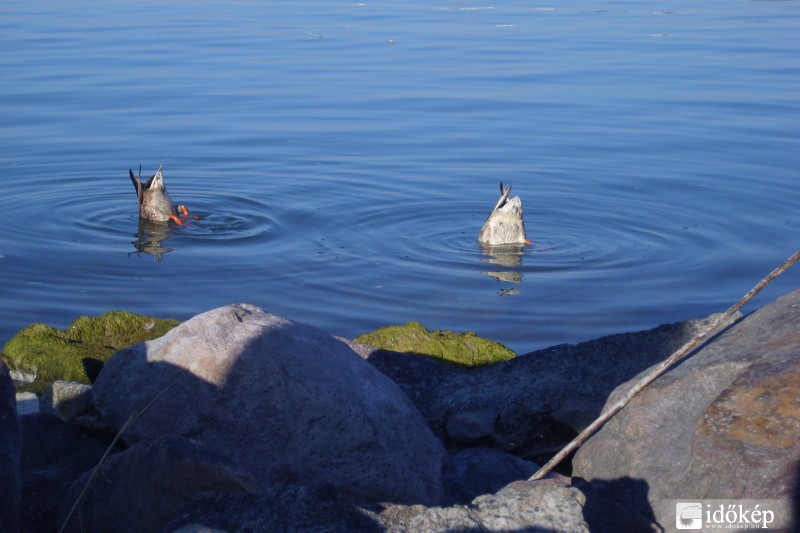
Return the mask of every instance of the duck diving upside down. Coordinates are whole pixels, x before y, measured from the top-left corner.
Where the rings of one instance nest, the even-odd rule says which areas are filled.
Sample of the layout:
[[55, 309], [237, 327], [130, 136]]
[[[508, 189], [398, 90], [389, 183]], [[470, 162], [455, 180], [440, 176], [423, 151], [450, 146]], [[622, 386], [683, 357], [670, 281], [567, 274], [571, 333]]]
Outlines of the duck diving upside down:
[[509, 199], [511, 184], [506, 188], [500, 182], [500, 189], [501, 195], [484, 224], [478, 236], [478, 242], [483, 245], [518, 245], [522, 246], [531, 244], [527, 238], [522, 211], [522, 203], [518, 196]]
[[141, 165], [138, 177], [129, 169], [130, 178], [137, 192], [140, 220], [165, 223], [171, 220], [176, 224], [182, 225], [189, 219], [189, 212], [185, 205], [180, 204], [176, 207], [168, 193], [165, 185], [161, 167], [143, 184], [140, 179], [141, 171]]

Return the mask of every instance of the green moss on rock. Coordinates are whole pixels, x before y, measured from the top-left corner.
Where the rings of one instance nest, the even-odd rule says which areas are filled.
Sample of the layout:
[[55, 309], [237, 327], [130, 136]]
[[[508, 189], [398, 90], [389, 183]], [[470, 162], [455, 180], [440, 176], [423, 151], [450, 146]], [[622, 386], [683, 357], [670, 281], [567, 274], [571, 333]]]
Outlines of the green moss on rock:
[[175, 320], [161, 319], [120, 311], [112, 311], [96, 317], [81, 316], [63, 331], [41, 323], [32, 324], [20, 331], [4, 346], [0, 357], [13, 370], [36, 376], [33, 382], [20, 388], [19, 392], [41, 392], [55, 380], [66, 380], [90, 383], [95, 378], [106, 361], [121, 348], [159, 337], [180, 323]]
[[356, 337], [356, 341], [387, 350], [425, 355], [436, 359], [467, 366], [477, 366], [509, 360], [517, 354], [502, 344], [477, 336], [474, 332], [460, 333], [449, 331], [429, 331], [418, 322], [410, 322], [404, 325], [384, 327], [373, 332]]

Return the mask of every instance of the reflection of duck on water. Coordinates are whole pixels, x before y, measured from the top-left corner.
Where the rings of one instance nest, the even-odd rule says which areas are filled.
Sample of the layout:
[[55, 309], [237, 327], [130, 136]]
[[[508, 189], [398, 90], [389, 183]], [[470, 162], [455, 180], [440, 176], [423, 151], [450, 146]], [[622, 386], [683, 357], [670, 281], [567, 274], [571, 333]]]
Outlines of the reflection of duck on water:
[[161, 262], [163, 254], [174, 251], [174, 248], [165, 247], [163, 242], [170, 238], [174, 227], [163, 223], [140, 219], [136, 236], [136, 240], [132, 242], [136, 249], [134, 253], [143, 252], [152, 255], [157, 262]]
[[507, 189], [500, 183], [501, 196], [483, 226], [478, 237], [478, 242], [485, 245], [530, 245], [526, 233], [523, 217], [521, 199], [517, 196], [509, 199], [511, 184]]
[[[171, 220], [180, 225], [184, 224], [185, 219], [188, 215], [188, 209], [183, 205], [179, 205], [176, 209], [166, 189], [161, 168], [160, 166], [155, 174], [144, 183], [129, 169], [129, 174], [137, 192], [140, 219], [155, 222], [167, 222]], [[182, 215], [184, 219], [179, 218], [178, 213]]]

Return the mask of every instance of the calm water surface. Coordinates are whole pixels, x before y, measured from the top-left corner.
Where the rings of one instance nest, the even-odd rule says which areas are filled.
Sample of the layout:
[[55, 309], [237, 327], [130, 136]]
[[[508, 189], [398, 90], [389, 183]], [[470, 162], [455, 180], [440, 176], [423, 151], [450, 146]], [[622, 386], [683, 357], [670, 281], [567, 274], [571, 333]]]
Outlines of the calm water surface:
[[[503, 2], [456, 0], [421, 2], [250, 1], [34, 2], [8, 0], [0, 4], [0, 276], [0, 344], [31, 321], [64, 327], [77, 316], [119, 309], [181, 319], [227, 303], [245, 301], [348, 338], [384, 325], [418, 320], [431, 329], [473, 330], [521, 352], [723, 311], [798, 247], [800, 188], [800, 1], [662, 2]], [[203, 218], [184, 227], [140, 235], [134, 190], [126, 173], [141, 166], [147, 178], [162, 164], [171, 196]], [[531, 246], [513, 256], [491, 256], [474, 241], [498, 194], [501, 180], [522, 197]], [[794, 269], [770, 286], [748, 310], [800, 286], [800, 271]]]

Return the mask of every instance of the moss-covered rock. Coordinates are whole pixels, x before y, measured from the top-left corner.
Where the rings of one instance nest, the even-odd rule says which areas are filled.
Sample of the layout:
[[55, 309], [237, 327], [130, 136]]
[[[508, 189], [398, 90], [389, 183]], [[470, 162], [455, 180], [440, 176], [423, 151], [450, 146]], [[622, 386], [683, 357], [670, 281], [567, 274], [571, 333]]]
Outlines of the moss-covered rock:
[[478, 336], [473, 332], [461, 333], [438, 330], [431, 332], [417, 322], [410, 322], [404, 325], [384, 327], [373, 332], [356, 337], [356, 341], [388, 350], [425, 355], [436, 359], [467, 366], [477, 366], [509, 360], [517, 354], [502, 344]]
[[63, 331], [41, 323], [32, 324], [17, 333], [3, 348], [0, 358], [12, 369], [35, 377], [33, 382], [19, 388], [19, 392], [27, 391], [40, 393], [55, 380], [65, 380], [89, 383], [94, 380], [105, 362], [120, 348], [159, 337], [180, 323], [175, 320], [161, 319], [120, 311], [112, 311], [96, 317], [81, 316]]

